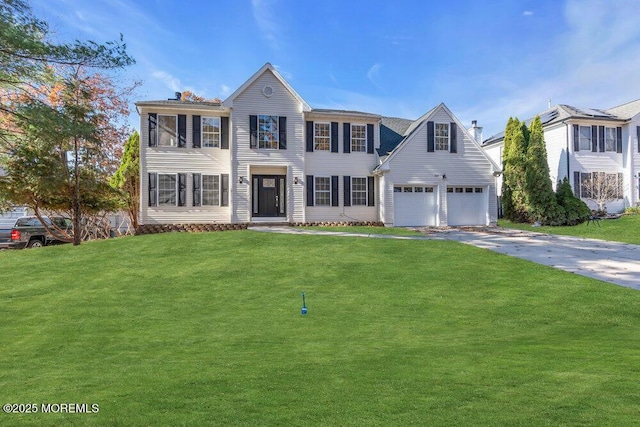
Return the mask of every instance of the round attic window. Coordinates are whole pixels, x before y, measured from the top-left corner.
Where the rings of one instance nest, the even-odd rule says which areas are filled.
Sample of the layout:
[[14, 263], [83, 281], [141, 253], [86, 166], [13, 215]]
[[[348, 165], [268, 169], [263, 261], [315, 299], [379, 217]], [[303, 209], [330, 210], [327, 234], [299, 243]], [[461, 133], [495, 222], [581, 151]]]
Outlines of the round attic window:
[[267, 85], [263, 87], [262, 92], [265, 97], [270, 97], [273, 95], [274, 91], [273, 87], [269, 85]]

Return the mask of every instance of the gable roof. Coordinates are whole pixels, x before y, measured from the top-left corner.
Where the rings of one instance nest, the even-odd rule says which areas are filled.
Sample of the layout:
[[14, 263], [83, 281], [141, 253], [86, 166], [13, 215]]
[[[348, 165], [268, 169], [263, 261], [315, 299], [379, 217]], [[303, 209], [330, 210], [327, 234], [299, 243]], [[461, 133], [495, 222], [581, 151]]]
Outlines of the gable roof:
[[[386, 157], [382, 158], [380, 164], [373, 171], [381, 171], [388, 167], [388, 162], [410, 141], [412, 136], [419, 129], [426, 125], [427, 121], [439, 110], [444, 110], [447, 114], [466, 135], [473, 144], [476, 145], [479, 151], [491, 164], [495, 171], [501, 171], [500, 167], [488, 156], [475, 139], [451, 111], [444, 103], [440, 103], [439, 105], [430, 110], [422, 116], [409, 124], [406, 128], [402, 137], [388, 154]], [[406, 125], [407, 123], [394, 122], [394, 120], [404, 120], [402, 119], [391, 119], [386, 123], [402, 126]], [[381, 126], [381, 150], [383, 145], [382, 136], [382, 123]], [[393, 136], [390, 136], [389, 141], [393, 141]], [[393, 129], [388, 127], [389, 131], [393, 132]], [[383, 116], [382, 122], [384, 123], [385, 119]], [[380, 153], [381, 156], [386, 153]]]
[[242, 93], [262, 75], [269, 70], [276, 78], [291, 94], [294, 98], [302, 104], [302, 111], [309, 111], [312, 109], [309, 105], [293, 88], [275, 68], [271, 63], [268, 62], [256, 72], [227, 98], [223, 101], [222, 105], [229, 107], [233, 107], [233, 101]]
[[605, 110], [609, 113], [617, 116], [624, 119], [628, 120], [637, 115], [640, 114], [640, 99], [633, 101]]
[[[609, 110], [605, 110], [586, 108], [581, 108], [563, 104], [559, 104], [538, 114], [540, 117], [543, 127], [551, 125], [569, 119], [605, 120], [608, 121], [624, 121], [625, 119], [614, 113]], [[482, 145], [486, 147], [503, 141], [504, 137], [504, 132], [500, 132], [483, 141]], [[528, 127], [535, 117], [525, 120], [525, 123]], [[640, 108], [640, 103], [637, 107]]]
[[378, 148], [378, 156], [384, 156], [388, 154], [403, 140], [405, 133], [415, 120], [390, 117], [382, 117], [380, 124], [380, 148]]

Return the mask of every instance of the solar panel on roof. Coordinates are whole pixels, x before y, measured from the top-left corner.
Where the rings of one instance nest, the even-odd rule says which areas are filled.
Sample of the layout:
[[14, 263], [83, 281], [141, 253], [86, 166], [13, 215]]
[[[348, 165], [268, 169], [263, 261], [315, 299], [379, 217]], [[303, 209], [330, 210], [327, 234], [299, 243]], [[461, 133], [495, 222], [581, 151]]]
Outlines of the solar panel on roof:
[[594, 109], [590, 109], [586, 108], [588, 109], [580, 109], [579, 112], [585, 115], [591, 116], [594, 117], [613, 117], [613, 116], [609, 114], [599, 110]]
[[541, 115], [540, 114], [540, 119], [543, 124], [549, 123], [551, 121], [556, 118], [559, 114], [557, 108], [553, 110], [545, 113]]

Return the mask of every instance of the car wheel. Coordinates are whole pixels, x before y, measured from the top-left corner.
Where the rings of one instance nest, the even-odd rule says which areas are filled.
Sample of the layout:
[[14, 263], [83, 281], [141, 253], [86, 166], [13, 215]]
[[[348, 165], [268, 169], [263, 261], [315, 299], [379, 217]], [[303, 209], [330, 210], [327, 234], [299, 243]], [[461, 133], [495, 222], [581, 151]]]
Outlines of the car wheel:
[[28, 248], [40, 248], [44, 246], [43, 242], [41, 240], [35, 239], [31, 239], [27, 245]]

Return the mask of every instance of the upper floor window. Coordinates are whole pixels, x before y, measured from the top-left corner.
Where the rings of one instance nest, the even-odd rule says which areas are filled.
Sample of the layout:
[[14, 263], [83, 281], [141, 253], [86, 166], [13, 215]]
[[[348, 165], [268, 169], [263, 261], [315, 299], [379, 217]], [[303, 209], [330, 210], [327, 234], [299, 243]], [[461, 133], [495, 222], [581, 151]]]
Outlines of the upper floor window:
[[604, 137], [605, 135], [605, 141], [604, 145], [605, 147], [605, 151], [611, 151], [616, 152], [617, 148], [617, 141], [616, 128], [614, 128], [606, 127]]
[[278, 116], [260, 115], [258, 117], [258, 148], [274, 149], [278, 149], [279, 145]]
[[449, 151], [449, 123], [435, 123], [435, 149], [438, 150]]
[[314, 125], [314, 150], [323, 150], [328, 151], [330, 148], [330, 142], [331, 136], [330, 123], [319, 123], [315, 122]]
[[202, 123], [201, 127], [202, 131], [202, 147], [220, 147], [220, 141], [221, 119], [218, 117], [202, 117]]
[[177, 145], [177, 116], [173, 115], [158, 115], [157, 120], [157, 136], [158, 146], [173, 147]]
[[579, 149], [582, 150], [587, 150], [585, 151], [591, 150], [592, 146], [592, 130], [591, 126], [579, 126]]
[[351, 127], [351, 152], [367, 152], [367, 142], [366, 125], [352, 124]]

